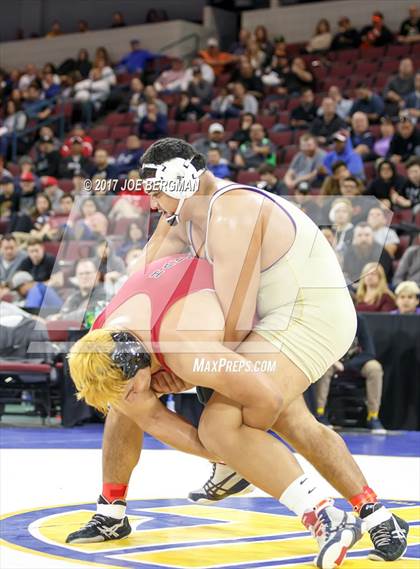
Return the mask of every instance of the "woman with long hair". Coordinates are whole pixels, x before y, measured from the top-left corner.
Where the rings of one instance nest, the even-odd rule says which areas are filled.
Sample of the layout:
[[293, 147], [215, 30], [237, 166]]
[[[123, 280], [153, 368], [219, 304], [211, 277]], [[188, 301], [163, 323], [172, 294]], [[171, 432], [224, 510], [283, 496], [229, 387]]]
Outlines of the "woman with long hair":
[[314, 34], [308, 43], [305, 50], [309, 53], [318, 52], [323, 52], [327, 51], [330, 47], [332, 40], [332, 35], [329, 21], [325, 18], [321, 18], [318, 22], [316, 26]]
[[398, 173], [394, 164], [390, 160], [386, 159], [378, 162], [376, 169], [376, 177], [372, 180], [367, 189], [367, 194], [374, 196], [384, 204], [387, 208], [392, 208], [391, 193], [393, 189], [398, 192], [404, 186], [405, 178]]
[[396, 308], [395, 297], [391, 290], [389, 289], [384, 270], [380, 264], [374, 262], [366, 264], [363, 268], [356, 294], [356, 310], [360, 312], [390, 312]]

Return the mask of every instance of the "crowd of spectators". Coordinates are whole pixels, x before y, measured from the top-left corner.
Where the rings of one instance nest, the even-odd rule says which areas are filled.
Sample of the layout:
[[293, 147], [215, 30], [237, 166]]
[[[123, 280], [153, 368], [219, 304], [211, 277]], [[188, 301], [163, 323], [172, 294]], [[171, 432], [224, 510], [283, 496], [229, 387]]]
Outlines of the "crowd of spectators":
[[[288, 196], [319, 225], [334, 248], [357, 298], [357, 306], [364, 311], [401, 311], [395, 287], [407, 281], [420, 285], [418, 230], [420, 206], [420, 142], [417, 121], [420, 113], [419, 18], [413, 7], [397, 33], [390, 32], [380, 12], [372, 14], [372, 23], [357, 31], [346, 16], [339, 19], [337, 32], [326, 18], [321, 20], [308, 44], [287, 44], [283, 36], [270, 38], [262, 25], [252, 31], [241, 29], [237, 42], [224, 51], [215, 37], [189, 62], [164, 58], [145, 49], [138, 40], [131, 40], [128, 53], [115, 63], [105, 47], [98, 47], [91, 62], [87, 49], [81, 48], [75, 58], [56, 66], [47, 62], [41, 70], [29, 63], [24, 70], [0, 70], [1, 121], [0, 134], [0, 260], [1, 295], [31, 309], [39, 308], [43, 298], [50, 298], [48, 306], [60, 307], [53, 319], [71, 315], [82, 306], [89, 275], [100, 267], [97, 284], [98, 299], [105, 300], [122, 284], [129, 264], [143, 247], [150, 229], [150, 214], [145, 196], [127, 194], [121, 190], [123, 183], [138, 180], [137, 164], [145, 148], [156, 139], [167, 135], [184, 136], [207, 158], [209, 169], [218, 177], [254, 184], [276, 194]], [[65, 133], [60, 132], [53, 120], [58, 100], [70, 103]], [[52, 273], [59, 242], [67, 250]], [[112, 27], [125, 25], [122, 13], [114, 14]], [[15, 132], [20, 133], [15, 155], [12, 140]], [[61, 34], [57, 22], [48, 37]], [[89, 244], [84, 255], [79, 251], [82, 243]], [[95, 191], [86, 191], [86, 179]]]

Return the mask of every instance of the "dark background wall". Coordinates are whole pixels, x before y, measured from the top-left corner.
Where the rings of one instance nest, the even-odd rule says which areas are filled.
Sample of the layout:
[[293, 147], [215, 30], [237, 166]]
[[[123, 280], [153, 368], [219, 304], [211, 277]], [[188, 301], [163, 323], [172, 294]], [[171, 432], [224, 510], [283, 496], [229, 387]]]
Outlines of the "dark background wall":
[[91, 30], [110, 27], [112, 12], [121, 11], [128, 26], [145, 23], [146, 14], [151, 8], [158, 9], [165, 9], [170, 19], [183, 19], [195, 22], [201, 22], [205, 0], [63, 0], [0, 0], [0, 41], [14, 41], [18, 29], [22, 29], [26, 39], [33, 33], [44, 36], [50, 28], [53, 20], [59, 20], [64, 32], [76, 32], [80, 18], [87, 21]]

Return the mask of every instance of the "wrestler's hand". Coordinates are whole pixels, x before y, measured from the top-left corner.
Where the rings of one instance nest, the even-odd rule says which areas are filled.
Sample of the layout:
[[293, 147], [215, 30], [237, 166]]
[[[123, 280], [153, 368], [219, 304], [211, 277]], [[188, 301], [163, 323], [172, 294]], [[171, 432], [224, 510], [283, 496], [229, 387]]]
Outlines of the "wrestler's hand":
[[184, 382], [182, 379], [175, 375], [166, 371], [160, 371], [152, 375], [151, 383], [151, 387], [153, 391], [158, 394], [178, 393], [189, 389], [193, 386]]

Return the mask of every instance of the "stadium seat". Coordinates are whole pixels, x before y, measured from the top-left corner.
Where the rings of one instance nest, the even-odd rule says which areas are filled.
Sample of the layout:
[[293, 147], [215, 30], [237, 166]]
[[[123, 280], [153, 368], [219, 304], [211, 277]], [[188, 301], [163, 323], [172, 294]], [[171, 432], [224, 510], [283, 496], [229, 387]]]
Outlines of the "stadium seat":
[[114, 126], [116, 127], [112, 127], [110, 133], [109, 138], [114, 141], [119, 141], [127, 138], [131, 133], [131, 127], [129, 126]]
[[403, 209], [395, 211], [392, 219], [392, 223], [395, 225], [401, 223], [412, 223], [413, 221], [413, 211], [410, 209]]
[[112, 156], [115, 144], [116, 143], [112, 140], [108, 139], [107, 140], [103, 140], [97, 143], [97, 149], [103, 149], [107, 151], [110, 156], [111, 154]]
[[288, 165], [299, 150], [299, 146], [295, 145], [290, 145], [285, 148], [284, 149], [284, 154], [283, 159], [284, 163]]
[[70, 179], [59, 179], [58, 182], [58, 186], [66, 193], [70, 193], [72, 190], [73, 192], [74, 186], [73, 181]]
[[410, 54], [410, 45], [406, 44], [408, 45], [390, 45], [387, 47], [386, 54], [387, 57], [400, 58], [408, 57]]
[[109, 130], [110, 130], [108, 125], [100, 125], [96, 127], [91, 129], [88, 133], [92, 138], [95, 142], [108, 138]]
[[376, 47], [378, 46], [371, 46], [373, 47], [361, 48], [360, 51], [360, 59], [369, 60], [367, 59], [374, 60], [379, 60], [384, 56], [386, 48], [382, 46]]
[[360, 61], [356, 63], [355, 70], [355, 74], [362, 76], [359, 80], [367, 79], [369, 77], [377, 71], [379, 67], [379, 62], [372, 62]]
[[404, 235], [402, 235], [398, 238], [400, 238], [400, 242], [397, 249], [396, 256], [395, 254], [396, 259], [400, 259], [410, 244], [410, 240], [411, 240], [410, 236]]
[[53, 342], [65, 342], [69, 340], [69, 330], [79, 330], [81, 323], [77, 321], [69, 320], [56, 320], [54, 321], [46, 321], [46, 326], [49, 338]]
[[132, 217], [134, 218], [120, 218], [116, 220], [112, 228], [111, 234], [112, 233], [118, 235], [125, 235], [131, 222], [135, 221], [139, 218]]
[[121, 125], [123, 120], [123, 115], [119, 113], [111, 113], [106, 116], [104, 120], [104, 124], [107, 125], [112, 128], [113, 127]]
[[286, 130], [288, 131], [276, 132], [270, 132], [269, 137], [272, 143], [282, 148], [291, 144], [293, 140], [294, 132], [290, 130]]
[[6, 414], [3, 406], [8, 403], [20, 403], [22, 399], [22, 391], [29, 391], [32, 397], [32, 401], [36, 412], [40, 414], [44, 424], [47, 419], [48, 423], [52, 415], [54, 404], [58, 404], [59, 398], [59, 392], [56, 385], [58, 378], [57, 370], [51, 365], [38, 360], [15, 361], [11, 360], [0, 360], [0, 404], [1, 414]]
[[397, 72], [398, 70], [399, 64], [398, 60], [392, 59], [383, 59], [382, 61], [381, 72], [388, 74], [393, 74]]
[[358, 57], [358, 50], [356, 49], [349, 49], [347, 50], [341, 50], [336, 53], [336, 57], [337, 61], [349, 63], [356, 61], [357, 61]]
[[192, 134], [199, 132], [200, 126], [197, 122], [183, 121], [177, 123], [177, 131], [176, 133], [179, 138], [188, 137]]
[[44, 241], [44, 248], [46, 252], [54, 256], [58, 256], [57, 255], [61, 245], [61, 242], [50, 241], [46, 241], [45, 243]]
[[226, 120], [225, 126], [226, 130], [234, 131], [239, 130], [240, 126], [240, 122], [239, 118], [230, 118]]
[[256, 171], [249, 171], [243, 170], [238, 173], [237, 178], [237, 182], [243, 184], [247, 185], [249, 184], [250, 185], [259, 180], [259, 173]]

